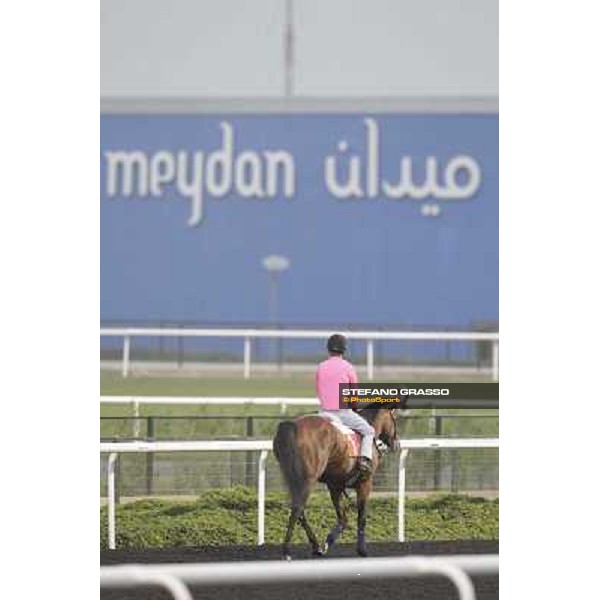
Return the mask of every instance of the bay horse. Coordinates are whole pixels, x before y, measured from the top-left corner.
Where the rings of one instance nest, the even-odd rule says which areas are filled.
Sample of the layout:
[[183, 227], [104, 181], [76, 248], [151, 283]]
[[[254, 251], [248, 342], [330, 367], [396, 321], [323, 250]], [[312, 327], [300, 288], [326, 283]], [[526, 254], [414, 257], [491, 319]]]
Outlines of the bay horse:
[[[284, 421], [279, 424], [273, 443], [273, 448], [291, 497], [291, 507], [287, 530], [283, 544], [283, 558], [291, 560], [289, 546], [297, 521], [302, 526], [312, 547], [313, 555], [325, 555], [347, 526], [346, 510], [341, 501], [346, 488], [355, 488], [357, 497], [357, 553], [361, 556], [367, 556], [365, 531], [367, 515], [367, 502], [372, 489], [372, 478], [382, 457], [381, 442], [389, 449], [394, 450], [398, 448], [396, 422], [394, 409], [369, 406], [357, 412], [375, 428], [373, 460], [373, 469], [370, 474], [357, 476], [355, 469], [356, 457], [350, 456], [345, 435], [327, 418], [317, 415], [302, 416], [292, 421]], [[318, 481], [326, 483], [338, 520], [329, 533], [323, 546], [320, 545], [306, 517], [305, 506]]]

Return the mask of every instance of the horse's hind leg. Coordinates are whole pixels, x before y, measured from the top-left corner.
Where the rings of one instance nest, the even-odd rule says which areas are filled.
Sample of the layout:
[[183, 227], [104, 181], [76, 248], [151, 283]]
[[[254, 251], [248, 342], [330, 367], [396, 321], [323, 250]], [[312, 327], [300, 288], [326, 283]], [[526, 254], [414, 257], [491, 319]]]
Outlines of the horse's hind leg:
[[296, 523], [299, 521], [305, 531], [312, 548], [314, 554], [320, 555], [324, 553], [315, 535], [307, 520], [303, 507], [299, 506], [295, 506], [291, 508], [288, 526], [283, 544], [283, 556], [285, 560], [291, 560], [291, 556], [289, 546]]
[[327, 536], [325, 544], [325, 553], [332, 547], [333, 547], [337, 539], [347, 526], [347, 520], [346, 511], [341, 504], [341, 498], [343, 493], [343, 489], [330, 487], [329, 490], [330, 494], [335, 510], [337, 519], [336, 523]]
[[303, 511], [303, 506], [295, 505], [291, 507], [287, 530], [283, 544], [283, 558], [287, 560], [291, 560], [291, 556], [289, 546], [293, 533], [295, 525]]
[[305, 511], [303, 511], [299, 517], [299, 521], [303, 528], [312, 547], [313, 553], [315, 555], [323, 555], [324, 551], [321, 547], [307, 519]]
[[358, 527], [357, 534], [357, 553], [362, 556], [367, 556], [366, 534], [365, 533], [367, 517], [367, 501], [372, 488], [372, 480], [370, 478], [362, 482], [357, 488], [357, 502], [358, 514], [357, 523]]

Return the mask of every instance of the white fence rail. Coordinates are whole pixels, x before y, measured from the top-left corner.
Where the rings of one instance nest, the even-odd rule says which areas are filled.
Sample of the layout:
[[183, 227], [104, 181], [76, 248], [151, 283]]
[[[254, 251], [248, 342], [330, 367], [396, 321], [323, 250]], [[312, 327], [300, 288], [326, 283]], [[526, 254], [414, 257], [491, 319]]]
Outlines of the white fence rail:
[[[326, 339], [331, 335], [331, 331], [317, 330], [283, 330], [249, 329], [136, 328], [100, 328], [100, 335], [110, 337], [123, 337], [122, 360], [122, 376], [127, 377], [130, 371], [131, 340], [135, 337], [212, 337], [239, 338], [243, 340], [243, 378], [249, 378], [251, 373], [251, 340], [258, 338], [285, 339]], [[362, 340], [366, 341], [367, 369], [367, 378], [373, 381], [375, 368], [374, 361], [374, 340], [398, 341], [480, 341], [492, 343], [492, 374], [494, 381], [498, 381], [499, 369], [499, 333], [483, 332], [443, 332], [385, 331], [341, 331], [350, 340]]]
[[[266, 464], [269, 451], [272, 451], [272, 440], [208, 440], [206, 441], [162, 441], [100, 442], [100, 452], [109, 454], [107, 465], [108, 511], [108, 545], [110, 549], [116, 549], [116, 462], [119, 453], [226, 451], [259, 451], [259, 462], [257, 480], [258, 497], [257, 544], [264, 545], [265, 535]], [[399, 541], [405, 541], [406, 470], [408, 454], [411, 449], [453, 449], [476, 448], [499, 448], [499, 438], [424, 438], [402, 440], [398, 468], [397, 528]]]
[[319, 582], [337, 580], [356, 580], [422, 576], [444, 576], [454, 584], [461, 600], [476, 600], [475, 591], [470, 575], [493, 575], [499, 572], [499, 555], [456, 555], [428, 557], [423, 556], [358, 559], [330, 559], [326, 561], [305, 560], [277, 563], [277, 568], [273, 568], [272, 561], [191, 564], [131, 565], [105, 566], [100, 568], [100, 584], [105, 587], [132, 587], [146, 585], [157, 585], [167, 588], [176, 600], [193, 600], [186, 585], [217, 585], [306, 582]]
[[[279, 406], [281, 414], [285, 414], [288, 406], [319, 406], [317, 397], [307, 398], [273, 397], [170, 397], [148, 396], [103, 396], [99, 399], [101, 404], [131, 404], [134, 418], [139, 419], [140, 415], [140, 406], [147, 405], [161, 405], [228, 406]], [[134, 423], [134, 437], [139, 437], [139, 422], [137, 419]]]

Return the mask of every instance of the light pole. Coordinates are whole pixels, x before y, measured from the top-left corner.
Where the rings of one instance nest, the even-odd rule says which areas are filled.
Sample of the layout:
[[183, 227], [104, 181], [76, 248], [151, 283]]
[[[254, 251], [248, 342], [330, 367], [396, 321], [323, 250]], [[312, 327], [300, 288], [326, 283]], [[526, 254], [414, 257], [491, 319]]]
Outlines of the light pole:
[[284, 80], [284, 95], [289, 98], [294, 94], [294, 45], [295, 41], [294, 26], [294, 11], [293, 0], [285, 0], [285, 13], [284, 36], [284, 63], [285, 67]]
[[[262, 259], [262, 266], [266, 269], [268, 276], [268, 319], [272, 327], [276, 325], [278, 317], [278, 274], [286, 270], [290, 267], [290, 261], [286, 256], [272, 254], [267, 256]], [[278, 346], [273, 342], [273, 353], [276, 354], [275, 348]]]

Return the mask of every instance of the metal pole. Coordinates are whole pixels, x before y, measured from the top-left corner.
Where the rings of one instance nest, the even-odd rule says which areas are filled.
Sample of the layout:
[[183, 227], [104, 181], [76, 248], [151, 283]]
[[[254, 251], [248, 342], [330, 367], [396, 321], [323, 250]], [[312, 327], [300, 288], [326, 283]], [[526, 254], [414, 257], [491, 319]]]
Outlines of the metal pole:
[[460, 471], [459, 473], [460, 465], [456, 451], [455, 449], [450, 451], [451, 459], [451, 492], [454, 494], [458, 493], [460, 480]]
[[251, 341], [249, 337], [245, 337], [244, 340], [244, 378], [249, 380], [250, 376], [251, 349]]
[[[442, 474], [441, 454], [441, 450], [437, 449], [434, 452], [434, 488], [437, 492], [441, 488]], [[435, 415], [435, 429], [434, 433], [436, 437], [441, 437], [443, 434], [443, 417]]]
[[[246, 485], [251, 487], [253, 478], [253, 464], [254, 452], [249, 450], [246, 454]], [[251, 415], [246, 418], [246, 438], [251, 440], [254, 436], [254, 419]]]
[[108, 545], [111, 550], [116, 548], [116, 515], [115, 506], [116, 502], [115, 497], [115, 474], [116, 464], [118, 456], [117, 453], [110, 453], [108, 458], [107, 467], [108, 500]]
[[268, 274], [268, 318], [270, 325], [274, 326], [277, 318], [277, 300], [276, 296], [277, 292], [276, 287], [276, 278], [277, 276], [275, 271], [269, 269]]
[[494, 382], [499, 380], [499, 341], [495, 340], [492, 344], [492, 364], [493, 372], [492, 374]]
[[[146, 455], [146, 495], [151, 496], [153, 495], [154, 465], [154, 453], [149, 451]], [[146, 439], [150, 442], [155, 441], [155, 417], [147, 417], [147, 426]]]
[[277, 361], [277, 370], [281, 372], [283, 365], [283, 339], [279, 336], [276, 341], [277, 353], [276, 359]]
[[[164, 343], [165, 338], [163, 337], [165, 336], [158, 336], [159, 348], [159, 354], [160, 360], [162, 360], [165, 354]], [[160, 328], [164, 325], [159, 321], [158, 327]]]
[[183, 339], [180, 335], [176, 338], [177, 342], [177, 368], [181, 368], [183, 364]]
[[121, 502], [121, 484], [120, 469], [121, 461], [120, 456], [117, 456], [115, 467], [115, 482], [114, 480], [115, 488], [115, 505], [119, 505]]
[[127, 379], [129, 372], [130, 350], [131, 339], [129, 335], [125, 335], [124, 338], [123, 348], [122, 365], [122, 377]]
[[266, 465], [268, 454], [268, 450], [261, 450], [259, 459], [258, 480], [258, 545], [263, 545], [265, 541], [265, 501], [266, 495], [265, 491], [266, 485]]
[[367, 376], [369, 381], [372, 381], [374, 377], [374, 344], [373, 340], [367, 340]]
[[406, 463], [409, 450], [407, 449], [401, 449], [399, 460], [398, 485], [398, 541], [403, 542], [405, 541], [405, 504], [406, 482]]
[[[269, 289], [269, 296], [268, 303], [269, 321], [272, 328], [276, 327], [278, 315], [278, 300], [277, 295], [278, 291], [277, 286], [277, 272], [273, 270], [268, 271]], [[276, 362], [277, 358], [277, 339], [272, 337], [270, 344], [270, 356], [267, 358]]]
[[285, 21], [284, 44], [285, 70], [285, 97], [291, 97], [294, 92], [293, 88], [294, 70], [294, 40], [293, 17], [293, 0], [286, 0], [285, 9]]

